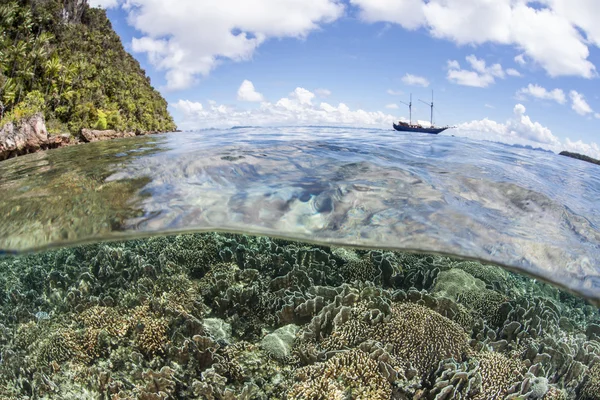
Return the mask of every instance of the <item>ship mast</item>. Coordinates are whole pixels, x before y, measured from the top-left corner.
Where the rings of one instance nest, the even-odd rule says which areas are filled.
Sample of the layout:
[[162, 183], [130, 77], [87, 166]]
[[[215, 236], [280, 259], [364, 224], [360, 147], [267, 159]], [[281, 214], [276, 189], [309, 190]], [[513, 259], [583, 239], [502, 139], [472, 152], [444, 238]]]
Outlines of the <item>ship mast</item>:
[[400, 101], [400, 102], [406, 105], [408, 105], [409, 109], [409, 124], [412, 125], [412, 92], [410, 95], [410, 99], [409, 103], [404, 103], [406, 102]]
[[428, 103], [420, 99], [418, 100], [425, 104], [429, 106], [430, 106], [431, 110], [430, 119], [430, 123], [432, 127], [433, 125], [433, 105], [434, 107], [433, 98], [433, 89], [432, 92], [432, 96], [431, 103]]

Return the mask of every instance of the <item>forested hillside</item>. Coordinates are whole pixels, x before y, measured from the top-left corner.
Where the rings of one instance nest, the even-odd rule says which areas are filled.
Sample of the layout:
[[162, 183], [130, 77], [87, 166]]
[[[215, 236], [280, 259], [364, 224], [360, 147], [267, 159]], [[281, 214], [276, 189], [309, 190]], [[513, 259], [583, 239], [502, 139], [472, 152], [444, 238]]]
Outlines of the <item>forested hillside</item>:
[[82, 128], [111, 129], [123, 131], [170, 131], [176, 128], [167, 110], [167, 103], [157, 91], [153, 89], [148, 78], [136, 60], [125, 51], [119, 37], [113, 30], [104, 10], [90, 7], [86, 0], [1, 0], [0, 8], [0, 125], [40, 111], [44, 112], [49, 132], [54, 133], [67, 132], [76, 133]]

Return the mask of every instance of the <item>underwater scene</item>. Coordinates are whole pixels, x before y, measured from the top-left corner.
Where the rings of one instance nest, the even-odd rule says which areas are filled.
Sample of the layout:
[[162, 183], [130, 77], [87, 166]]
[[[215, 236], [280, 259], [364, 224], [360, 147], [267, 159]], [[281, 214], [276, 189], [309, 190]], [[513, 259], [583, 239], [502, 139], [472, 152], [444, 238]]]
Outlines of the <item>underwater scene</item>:
[[170, 236], [86, 245], [0, 260], [0, 399], [485, 399], [600, 399], [600, 314], [585, 301], [545, 283], [506, 271], [500, 267], [438, 255], [324, 246], [249, 235], [208, 233]]
[[428, 399], [600, 399], [600, 211], [597, 207], [600, 183], [595, 165], [545, 152], [462, 138], [410, 136], [377, 129], [307, 128], [243, 128], [155, 135], [51, 150], [11, 159], [0, 164], [0, 399]]

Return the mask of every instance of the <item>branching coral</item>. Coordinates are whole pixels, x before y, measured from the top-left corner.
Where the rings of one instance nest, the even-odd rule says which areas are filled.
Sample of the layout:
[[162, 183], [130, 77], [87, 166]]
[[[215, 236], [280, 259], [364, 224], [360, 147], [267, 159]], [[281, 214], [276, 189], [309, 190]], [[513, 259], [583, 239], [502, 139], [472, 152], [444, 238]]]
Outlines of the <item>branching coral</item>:
[[368, 353], [361, 350], [351, 350], [334, 355], [329, 361], [298, 369], [295, 374], [296, 383], [291, 387], [287, 395], [290, 400], [299, 399], [327, 400], [331, 399], [384, 400], [390, 399], [392, 392], [392, 388], [389, 382], [381, 373], [377, 362], [370, 357]]

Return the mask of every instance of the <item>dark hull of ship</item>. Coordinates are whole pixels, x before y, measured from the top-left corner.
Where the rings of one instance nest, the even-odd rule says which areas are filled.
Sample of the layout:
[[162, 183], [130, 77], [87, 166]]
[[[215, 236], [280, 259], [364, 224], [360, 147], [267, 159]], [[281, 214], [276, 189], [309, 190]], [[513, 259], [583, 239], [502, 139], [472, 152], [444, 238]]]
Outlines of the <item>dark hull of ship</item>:
[[416, 132], [433, 134], [437, 134], [449, 128], [446, 127], [438, 128], [411, 127], [409, 126], [398, 125], [394, 123], [393, 125], [394, 129], [398, 131], [411, 132]]

